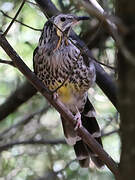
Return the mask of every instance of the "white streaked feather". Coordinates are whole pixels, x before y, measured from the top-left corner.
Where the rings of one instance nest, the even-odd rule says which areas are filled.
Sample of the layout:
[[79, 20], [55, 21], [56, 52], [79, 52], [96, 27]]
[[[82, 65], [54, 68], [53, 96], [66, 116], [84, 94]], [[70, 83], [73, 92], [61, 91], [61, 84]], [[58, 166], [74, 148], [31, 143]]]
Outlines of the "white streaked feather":
[[88, 117], [95, 117], [96, 115], [96, 113], [93, 109], [92, 111], [88, 111], [87, 115], [86, 113], [85, 116]]
[[78, 141], [82, 139], [78, 136], [74, 137], [70, 137], [66, 138], [65, 136], [65, 139], [67, 143], [67, 144], [72, 146], [76, 144], [76, 141]]

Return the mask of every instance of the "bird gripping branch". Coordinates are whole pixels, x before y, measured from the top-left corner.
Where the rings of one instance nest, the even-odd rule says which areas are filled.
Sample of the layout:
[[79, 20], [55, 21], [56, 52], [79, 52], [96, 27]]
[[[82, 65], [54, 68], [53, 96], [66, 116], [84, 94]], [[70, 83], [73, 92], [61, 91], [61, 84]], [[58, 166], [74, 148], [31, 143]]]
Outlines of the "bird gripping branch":
[[54, 93], [55, 97], [59, 98], [72, 113], [76, 122], [74, 126], [61, 116], [64, 133], [67, 143], [74, 146], [75, 153], [81, 167], [89, 167], [90, 157], [97, 167], [101, 167], [105, 164], [99, 158], [82, 140], [78, 135], [76, 129], [83, 125], [95, 138], [102, 146], [100, 135], [100, 129], [95, 116], [95, 111], [91, 103], [88, 98], [88, 90], [94, 83], [96, 78], [96, 74], [94, 64], [92, 60], [83, 53], [81, 53], [80, 49], [76, 45], [77, 42], [74, 39], [73, 44], [68, 37], [70, 37], [70, 32], [72, 28], [78, 21], [83, 20], [88, 20], [90, 17], [78, 17], [72, 14], [58, 14], [60, 15], [54, 16], [47, 21], [43, 29], [39, 42], [38, 47], [35, 49], [34, 54], [33, 63], [34, 61], [34, 70], [39, 79], [44, 83], [45, 87], [52, 91], [58, 90]]

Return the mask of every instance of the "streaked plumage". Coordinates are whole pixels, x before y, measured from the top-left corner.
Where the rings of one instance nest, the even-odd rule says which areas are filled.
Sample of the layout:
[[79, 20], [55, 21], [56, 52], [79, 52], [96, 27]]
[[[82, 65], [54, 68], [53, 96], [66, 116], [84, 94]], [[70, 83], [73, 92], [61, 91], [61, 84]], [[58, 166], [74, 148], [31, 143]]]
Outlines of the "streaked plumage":
[[[96, 121], [95, 116], [95, 112], [93, 107], [88, 99], [87, 90], [92, 86], [95, 81], [96, 76], [95, 69], [93, 62], [84, 54], [80, 54], [80, 50], [68, 39], [63, 34], [59, 29], [60, 28], [68, 37], [72, 26], [79, 20], [84, 18], [79, 18], [74, 15], [69, 15], [61, 14], [51, 18], [45, 25], [41, 36], [39, 42], [39, 44], [34, 53], [34, 70], [37, 75], [43, 82], [48, 89], [53, 90], [59, 87], [66, 78], [67, 79], [63, 86], [57, 90], [59, 99], [64, 103], [71, 112], [75, 115], [79, 112], [81, 113], [81, 117], [82, 123], [87, 130], [91, 133], [99, 132], [99, 127]], [[82, 141], [80, 137], [78, 137], [76, 132], [71, 124], [61, 116], [65, 136], [67, 143], [74, 146], [75, 152], [80, 163], [82, 167], [89, 167], [89, 155], [92, 159], [98, 167], [102, 167], [103, 163]], [[96, 137], [97, 141], [102, 145], [100, 137]]]

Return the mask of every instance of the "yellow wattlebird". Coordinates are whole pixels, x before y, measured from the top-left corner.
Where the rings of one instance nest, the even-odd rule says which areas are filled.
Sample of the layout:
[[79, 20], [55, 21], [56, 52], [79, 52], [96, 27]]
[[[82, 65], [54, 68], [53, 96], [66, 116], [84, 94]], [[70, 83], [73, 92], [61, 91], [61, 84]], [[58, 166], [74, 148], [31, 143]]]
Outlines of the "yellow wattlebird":
[[[73, 114], [76, 121], [76, 127], [72, 126], [67, 120], [61, 117], [65, 136], [67, 143], [74, 146], [74, 149], [78, 160], [81, 167], [89, 167], [90, 159], [95, 163], [97, 167], [101, 167], [105, 164], [99, 159], [98, 155], [93, 152], [82, 140], [77, 134], [76, 129], [83, 125], [95, 138], [98, 142], [102, 145], [100, 134], [100, 130], [97, 122], [95, 116], [95, 111], [93, 107], [88, 98], [88, 89], [92, 86], [95, 81], [96, 77], [95, 69], [93, 61], [78, 49], [75, 44], [78, 43], [74, 40], [70, 41], [68, 37], [70, 37], [70, 32], [72, 28], [77, 22], [81, 20], [86, 20], [90, 18], [86, 17], [78, 17], [72, 14], [60, 14], [51, 18], [46, 22], [41, 35], [38, 46], [34, 52], [34, 70], [39, 79], [40, 79], [49, 90], [53, 91], [57, 88], [57, 96]], [[63, 84], [60, 88], [60, 86], [63, 82]]]

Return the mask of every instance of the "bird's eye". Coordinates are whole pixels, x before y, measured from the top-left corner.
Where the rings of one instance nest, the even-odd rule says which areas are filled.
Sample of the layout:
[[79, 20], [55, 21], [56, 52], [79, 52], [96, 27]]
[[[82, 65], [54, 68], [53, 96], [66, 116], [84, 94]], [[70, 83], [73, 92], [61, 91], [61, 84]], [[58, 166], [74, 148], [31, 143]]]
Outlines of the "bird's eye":
[[65, 16], [64, 18], [63, 16], [60, 20], [63, 22], [66, 20]]

